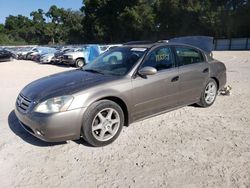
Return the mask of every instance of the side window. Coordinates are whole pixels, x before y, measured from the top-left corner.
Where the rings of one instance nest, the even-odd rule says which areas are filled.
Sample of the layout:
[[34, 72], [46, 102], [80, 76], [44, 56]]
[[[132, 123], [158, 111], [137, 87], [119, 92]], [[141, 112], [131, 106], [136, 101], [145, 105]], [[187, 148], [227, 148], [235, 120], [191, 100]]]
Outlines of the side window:
[[199, 63], [204, 61], [204, 58], [201, 52], [195, 49], [187, 47], [176, 47], [176, 52], [179, 62], [180, 65], [179, 66], [192, 64]]
[[157, 69], [157, 71], [166, 69], [170, 69], [170, 68], [174, 67], [174, 59], [172, 54], [171, 49], [170, 47], [162, 47], [160, 48], [159, 48], [150, 53], [150, 54], [146, 59], [142, 65], [142, 68], [148, 66], [153, 67]]
[[113, 64], [121, 64], [123, 59], [122, 53], [120, 52], [114, 52], [112, 53], [107, 56], [103, 58], [103, 62]]

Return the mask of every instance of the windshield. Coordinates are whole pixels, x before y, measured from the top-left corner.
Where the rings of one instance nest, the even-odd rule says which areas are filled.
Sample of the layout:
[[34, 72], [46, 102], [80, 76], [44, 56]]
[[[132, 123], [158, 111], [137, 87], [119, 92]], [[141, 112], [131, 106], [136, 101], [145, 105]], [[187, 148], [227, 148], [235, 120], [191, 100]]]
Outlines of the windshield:
[[87, 71], [98, 72], [104, 74], [108, 74], [112, 75], [123, 76], [127, 74], [141, 57], [146, 53], [147, 49], [148, 48], [142, 48], [122, 47], [118, 47], [114, 49], [109, 51], [108, 51], [100, 56], [96, 59], [85, 66], [84, 65], [83, 70]]

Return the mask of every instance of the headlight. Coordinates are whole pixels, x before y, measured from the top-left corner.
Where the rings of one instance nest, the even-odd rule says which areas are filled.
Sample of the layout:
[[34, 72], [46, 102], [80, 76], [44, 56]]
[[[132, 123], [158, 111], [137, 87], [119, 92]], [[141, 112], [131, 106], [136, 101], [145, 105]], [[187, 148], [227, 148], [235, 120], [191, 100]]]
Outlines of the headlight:
[[73, 59], [73, 56], [72, 55], [68, 55], [68, 59]]
[[66, 111], [69, 107], [73, 100], [73, 96], [60, 96], [62, 97], [57, 97], [49, 99], [43, 102], [36, 107], [34, 111], [36, 112], [43, 113], [53, 113]]

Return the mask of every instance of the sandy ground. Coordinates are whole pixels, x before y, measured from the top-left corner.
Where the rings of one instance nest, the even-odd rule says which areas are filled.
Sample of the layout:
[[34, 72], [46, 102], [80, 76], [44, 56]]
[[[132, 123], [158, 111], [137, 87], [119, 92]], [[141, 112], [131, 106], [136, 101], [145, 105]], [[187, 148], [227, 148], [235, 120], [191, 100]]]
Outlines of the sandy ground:
[[0, 175], [0, 188], [23, 187], [109, 187], [220, 187], [250, 187], [250, 63], [250, 52], [238, 51], [240, 52], [214, 52], [215, 57], [225, 62], [228, 72], [228, 82], [233, 88], [231, 96], [218, 96], [214, 106], [205, 109], [193, 107], [187, 107], [153, 118], [136, 123], [124, 128], [119, 138], [111, 145], [101, 148], [90, 147], [83, 141], [69, 141], [64, 143], [52, 144], [43, 142], [26, 133], [19, 125], [13, 111], [15, 100], [20, 90], [27, 84], [35, 79], [57, 72], [71, 69], [71, 68], [48, 65], [41, 65], [27, 61], [19, 61], [0, 63]]

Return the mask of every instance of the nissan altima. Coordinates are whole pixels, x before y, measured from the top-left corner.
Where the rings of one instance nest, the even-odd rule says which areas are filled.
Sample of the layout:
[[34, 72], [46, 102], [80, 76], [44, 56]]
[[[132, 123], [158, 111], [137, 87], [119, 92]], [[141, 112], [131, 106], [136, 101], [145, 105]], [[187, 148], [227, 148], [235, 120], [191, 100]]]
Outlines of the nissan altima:
[[126, 126], [136, 121], [170, 111], [191, 104], [197, 104], [202, 107], [209, 107], [214, 103], [218, 92], [226, 83], [226, 66], [221, 62], [212, 58], [210, 53], [194, 46], [179, 43], [165, 42], [158, 42], [156, 43], [130, 43], [113, 49], [106, 52], [93, 61], [82, 68], [60, 73], [42, 78], [31, 83], [22, 89], [16, 100], [15, 111], [22, 127], [31, 134], [45, 141], [53, 142], [78, 139], [83, 138], [90, 144], [94, 146], [103, 146], [111, 143], [118, 137], [124, 125]]

